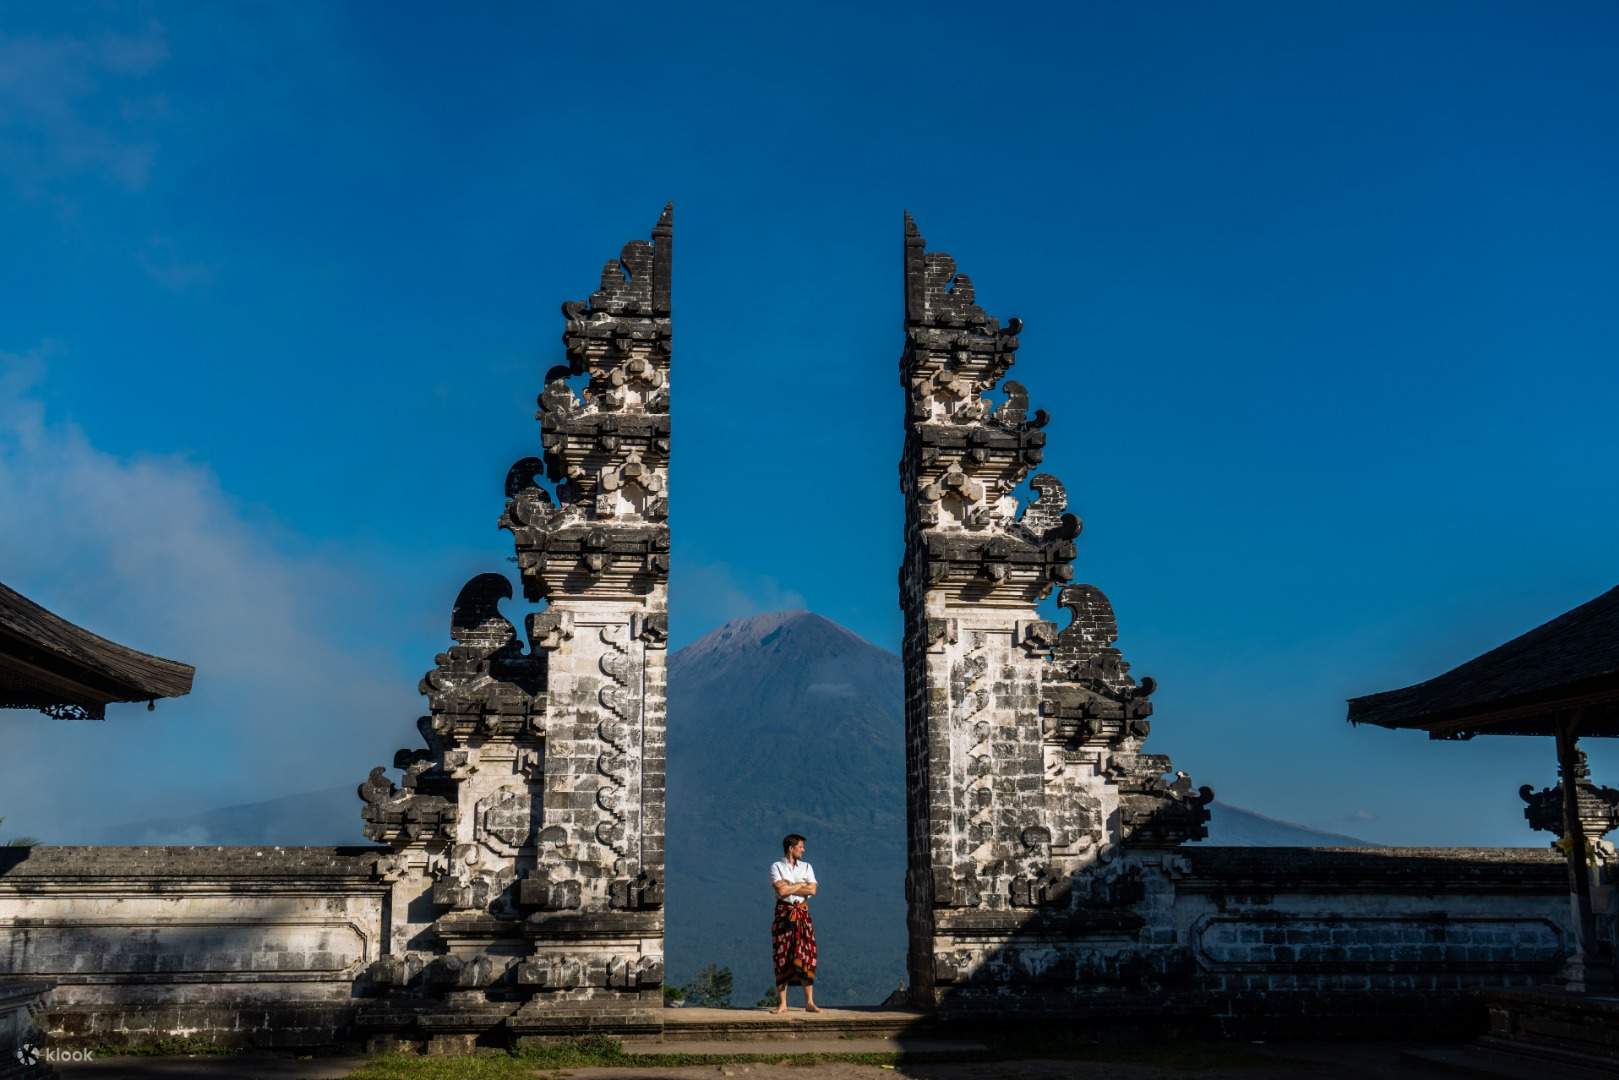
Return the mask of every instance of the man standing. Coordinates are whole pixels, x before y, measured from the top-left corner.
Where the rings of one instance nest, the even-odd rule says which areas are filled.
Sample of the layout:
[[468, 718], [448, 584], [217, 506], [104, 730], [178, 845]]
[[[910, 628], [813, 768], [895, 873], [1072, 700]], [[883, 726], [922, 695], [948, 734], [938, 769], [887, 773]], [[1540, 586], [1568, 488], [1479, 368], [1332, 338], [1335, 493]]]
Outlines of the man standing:
[[804, 989], [807, 1012], [819, 1012], [812, 996], [816, 965], [816, 947], [808, 899], [817, 893], [817, 882], [811, 865], [803, 859], [806, 839], [798, 834], [790, 834], [783, 839], [784, 858], [771, 866], [770, 879], [777, 898], [772, 929], [775, 982], [780, 1001], [772, 1013], [781, 1014], [787, 1012], [787, 991], [789, 985], [801, 985]]

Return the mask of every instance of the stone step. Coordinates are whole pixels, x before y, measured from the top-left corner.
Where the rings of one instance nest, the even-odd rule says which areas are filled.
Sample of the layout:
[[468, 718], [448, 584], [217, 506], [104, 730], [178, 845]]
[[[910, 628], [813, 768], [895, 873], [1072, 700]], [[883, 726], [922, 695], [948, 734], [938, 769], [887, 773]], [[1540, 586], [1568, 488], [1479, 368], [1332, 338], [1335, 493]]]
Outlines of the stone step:
[[828, 1037], [817, 1033], [719, 1039], [681, 1039], [671, 1042], [660, 1042], [653, 1040], [623, 1040], [628, 1053], [651, 1056], [665, 1054], [714, 1057], [755, 1056], [763, 1058], [811, 1054], [889, 1054], [926, 1057], [931, 1060], [978, 1057], [990, 1051], [987, 1044], [980, 1042], [910, 1037]]
[[663, 1042], [755, 1040], [797, 1040], [834, 1041], [842, 1039], [890, 1039], [902, 1036], [937, 1035], [932, 1015], [919, 1010], [872, 1008], [825, 1008], [814, 1014], [795, 1008], [783, 1015], [775, 1015], [764, 1009], [671, 1008], [663, 1010]]

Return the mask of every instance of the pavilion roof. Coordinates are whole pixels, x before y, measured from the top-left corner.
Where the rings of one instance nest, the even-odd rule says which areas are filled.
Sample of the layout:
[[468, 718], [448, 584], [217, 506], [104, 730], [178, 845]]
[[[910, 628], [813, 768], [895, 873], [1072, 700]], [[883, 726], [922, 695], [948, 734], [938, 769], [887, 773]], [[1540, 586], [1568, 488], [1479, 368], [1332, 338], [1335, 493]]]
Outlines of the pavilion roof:
[[1469, 738], [1476, 734], [1551, 734], [1558, 717], [1583, 709], [1581, 735], [1619, 735], [1619, 588], [1615, 588], [1484, 654], [1430, 680], [1404, 688], [1350, 699], [1347, 714], [1351, 723], [1426, 730], [1433, 739]]
[[191, 690], [195, 670], [190, 665], [144, 653], [109, 640], [60, 617], [0, 583], [0, 707], [38, 709], [60, 716], [103, 718], [106, 703], [150, 700], [185, 695]]

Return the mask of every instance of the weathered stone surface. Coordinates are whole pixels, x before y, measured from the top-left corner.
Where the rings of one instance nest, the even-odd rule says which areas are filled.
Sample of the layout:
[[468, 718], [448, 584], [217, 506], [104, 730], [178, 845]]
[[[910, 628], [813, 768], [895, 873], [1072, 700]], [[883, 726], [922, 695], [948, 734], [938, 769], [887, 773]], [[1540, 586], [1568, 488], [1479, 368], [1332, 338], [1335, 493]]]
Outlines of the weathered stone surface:
[[[1619, 789], [1596, 784], [1591, 780], [1586, 754], [1581, 750], [1576, 750], [1573, 765], [1577, 812], [1586, 838], [1600, 861], [1611, 864], [1614, 860], [1612, 846], [1604, 840], [1605, 835], [1619, 827]], [[1538, 791], [1526, 784], [1520, 788], [1520, 798], [1526, 803], [1524, 814], [1532, 829], [1551, 833], [1561, 839], [1564, 834], [1563, 787], [1560, 783]]]
[[1193, 845], [1179, 851], [1180, 865], [1171, 877], [1173, 903], [1154, 933], [1185, 943], [1195, 955], [1189, 984], [1224, 1030], [1350, 1036], [1381, 1032], [1462, 1033], [1475, 1021], [1476, 991], [1488, 987], [1530, 987], [1555, 977], [1569, 951], [1572, 935], [1565, 869], [1551, 852], [1519, 849], [1203, 849]]
[[54, 1074], [41, 1052], [46, 1036], [39, 1022], [45, 996], [54, 984], [41, 980], [0, 980], [0, 1078], [7, 1080], [36, 1080]]
[[385, 951], [388, 853], [371, 848], [145, 847], [40, 847], [0, 851], [0, 969], [11, 975], [53, 982], [42, 1024], [54, 1044], [138, 1041], [154, 1035], [179, 1032], [228, 1045], [279, 1046], [328, 1044], [345, 1038], [353, 1019], [353, 985]]

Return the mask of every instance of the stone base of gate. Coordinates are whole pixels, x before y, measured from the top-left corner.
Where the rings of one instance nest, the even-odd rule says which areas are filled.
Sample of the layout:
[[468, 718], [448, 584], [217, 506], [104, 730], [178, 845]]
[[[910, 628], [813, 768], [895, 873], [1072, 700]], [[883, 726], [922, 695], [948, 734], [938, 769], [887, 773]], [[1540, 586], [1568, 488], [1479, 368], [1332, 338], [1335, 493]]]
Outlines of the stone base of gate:
[[480, 1047], [517, 1048], [540, 1046], [588, 1035], [653, 1038], [661, 1036], [664, 1010], [606, 1002], [596, 1008], [587, 1003], [540, 1007], [513, 1002], [446, 1007], [441, 1003], [426, 1002], [417, 1004], [391, 1003], [363, 1007], [355, 1023], [367, 1051], [404, 1050], [435, 1055], [469, 1053]]
[[521, 1010], [508, 1021], [506, 1029], [517, 1048], [535, 1047], [588, 1035], [659, 1037], [664, 1033], [664, 1010], [660, 1007], [627, 1008], [621, 1006], [596, 1009], [582, 1008], [562, 1009], [550, 1008]]
[[480, 1046], [505, 1046], [504, 1024], [518, 1003], [498, 1003], [449, 1007], [441, 1002], [425, 1001], [418, 1004], [405, 1002], [369, 1005], [361, 1008], [356, 1017], [356, 1029], [368, 1051], [400, 1050], [442, 1055], [468, 1053]]

